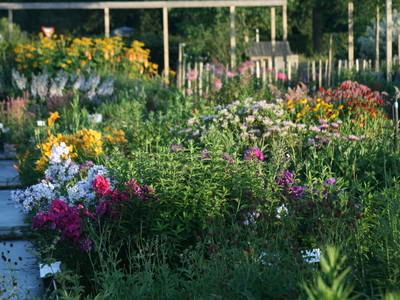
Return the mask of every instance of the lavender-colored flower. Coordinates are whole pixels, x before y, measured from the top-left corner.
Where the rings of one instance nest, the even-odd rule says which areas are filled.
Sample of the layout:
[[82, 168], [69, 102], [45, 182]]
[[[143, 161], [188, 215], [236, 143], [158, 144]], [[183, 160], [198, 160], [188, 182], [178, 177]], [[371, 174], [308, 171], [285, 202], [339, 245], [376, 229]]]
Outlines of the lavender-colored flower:
[[325, 182], [326, 185], [331, 185], [336, 183], [336, 178], [332, 178], [334, 177], [327, 179]]
[[339, 129], [339, 125], [340, 127], [339, 123], [335, 122], [334, 122], [330, 124], [331, 128], [335, 129]]
[[303, 197], [305, 193], [306, 187], [300, 186], [293, 186], [286, 189], [290, 192], [290, 196], [294, 197], [295, 199], [299, 199]]
[[350, 141], [359, 141], [360, 139], [360, 138], [354, 135], [349, 135], [347, 139]]
[[294, 176], [290, 171], [286, 170], [284, 171], [279, 171], [278, 174], [277, 179], [277, 183], [282, 186], [289, 186], [293, 185], [294, 181]]
[[252, 147], [254, 148], [250, 148], [245, 152], [244, 157], [247, 160], [252, 160], [256, 159], [259, 161], [263, 161], [264, 159], [264, 155], [260, 149], [256, 147]]

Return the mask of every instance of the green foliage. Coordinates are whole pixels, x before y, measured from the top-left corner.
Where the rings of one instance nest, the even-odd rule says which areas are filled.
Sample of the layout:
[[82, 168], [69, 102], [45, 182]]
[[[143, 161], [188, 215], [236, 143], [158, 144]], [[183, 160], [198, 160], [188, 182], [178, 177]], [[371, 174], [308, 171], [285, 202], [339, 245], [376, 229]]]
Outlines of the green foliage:
[[322, 274], [317, 276], [313, 285], [303, 284], [303, 288], [305, 289], [309, 300], [339, 300], [354, 299], [351, 295], [353, 288], [346, 283], [346, 277], [350, 271], [350, 268], [343, 269], [345, 265], [346, 257], [341, 255], [337, 249], [330, 246], [326, 248], [326, 254], [322, 256], [320, 263]]

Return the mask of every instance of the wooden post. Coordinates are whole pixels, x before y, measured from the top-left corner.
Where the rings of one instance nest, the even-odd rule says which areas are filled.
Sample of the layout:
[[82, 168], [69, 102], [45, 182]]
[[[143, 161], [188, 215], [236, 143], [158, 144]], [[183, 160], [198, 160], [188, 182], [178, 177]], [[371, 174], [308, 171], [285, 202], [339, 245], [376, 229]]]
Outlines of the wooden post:
[[260, 60], [257, 60], [256, 63], [256, 78], [259, 79], [260, 79]]
[[283, 34], [283, 40], [286, 41], [287, 41], [288, 36], [287, 19], [287, 5], [283, 5], [282, 8], [282, 18]]
[[208, 63], [206, 63], [205, 70], [205, 96], [208, 96], [211, 83], [211, 80], [210, 75], [211, 77], [210, 70], [210, 64]]
[[169, 38], [168, 19], [168, 9], [167, 7], [163, 7], [163, 38], [164, 58], [164, 80], [167, 86], [169, 83]]
[[356, 72], [359, 72], [359, 59], [356, 59], [355, 63], [356, 61]]
[[268, 82], [271, 83], [272, 83], [272, 77], [273, 67], [272, 60], [270, 57], [268, 60], [268, 71], [269, 69], [268, 76]]
[[375, 72], [379, 72], [380, 66], [380, 18], [379, 7], [377, 4], [376, 11], [376, 23], [375, 42]]
[[178, 68], [177, 81], [177, 85], [178, 89], [181, 89], [182, 87], [182, 73], [184, 73], [183, 70], [183, 49], [185, 45], [184, 43], [179, 43], [178, 48]]
[[10, 41], [12, 40], [13, 36], [13, 12], [10, 8], [8, 11], [8, 37]]
[[314, 59], [312, 62], [312, 82], [315, 83], [316, 81], [316, 64]]
[[307, 82], [310, 82], [310, 63], [308, 60], [307, 63], [306, 69], [307, 75]]
[[326, 59], [325, 62], [325, 70], [324, 77], [325, 85], [328, 85], [328, 81], [329, 69], [328, 71], [329, 65], [329, 59]]
[[353, 22], [353, 15], [354, 7], [353, 2], [349, 2], [348, 5], [348, 55], [349, 65], [349, 69], [352, 69], [354, 64], [354, 41]]
[[289, 59], [287, 62], [287, 73], [288, 83], [290, 83], [291, 79], [292, 75], [291, 77], [292, 72], [291, 67], [291, 62]]
[[333, 61], [332, 63], [333, 57], [333, 45], [332, 34], [330, 34], [329, 43], [329, 57], [328, 80], [328, 86], [331, 86], [332, 82], [332, 73]]
[[230, 61], [231, 67], [232, 69], [236, 67], [236, 39], [235, 20], [235, 6], [230, 6], [230, 53]]
[[256, 41], [257, 43], [260, 42], [259, 31], [258, 27], [256, 30]]
[[392, 13], [392, 0], [386, 0], [386, 22], [387, 26], [386, 37], [386, 77], [387, 81], [391, 81], [392, 61], [392, 34], [393, 30]]
[[187, 82], [187, 89], [185, 90], [185, 94], [187, 94], [189, 90], [193, 89], [192, 88], [192, 85], [191, 80], [188, 79], [187, 76], [191, 70], [191, 63], [189, 63], [191, 62], [187, 63], [186, 68], [186, 72], [185, 72], [186, 74], [185, 79]]
[[203, 62], [200, 62], [199, 65], [199, 95], [202, 96], [203, 94], [203, 69], [204, 67]]
[[272, 46], [276, 45], [275, 44], [276, 38], [276, 9], [275, 7], [271, 7], [271, 38]]
[[337, 75], [339, 82], [340, 80], [342, 68], [342, 60], [339, 60], [338, 63], [338, 72], [337, 74], [339, 75]]
[[261, 65], [262, 71], [262, 82], [264, 86], [266, 85], [267, 75], [267, 63], [265, 59], [264, 58], [261, 62], [262, 66]]
[[318, 74], [319, 72], [318, 77], [318, 87], [322, 87], [322, 76], [323, 78], [322, 73], [322, 62], [323, 61], [319, 60], [319, 70]]
[[110, 37], [110, 17], [109, 8], [107, 7], [105, 8], [104, 9], [104, 23], [105, 37], [108, 38]]
[[398, 34], [397, 45], [398, 43], [398, 65], [400, 69], [400, 34]]

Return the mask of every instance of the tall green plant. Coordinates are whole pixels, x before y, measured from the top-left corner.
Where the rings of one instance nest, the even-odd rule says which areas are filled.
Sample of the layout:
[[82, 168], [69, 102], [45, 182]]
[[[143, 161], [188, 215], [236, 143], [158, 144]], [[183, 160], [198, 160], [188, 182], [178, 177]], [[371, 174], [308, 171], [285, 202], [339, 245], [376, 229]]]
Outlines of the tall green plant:
[[338, 300], [355, 299], [351, 295], [353, 289], [352, 286], [346, 283], [346, 277], [350, 271], [350, 267], [343, 270], [346, 261], [346, 257], [341, 255], [337, 249], [329, 245], [326, 250], [326, 254], [321, 259], [320, 266], [323, 273], [317, 276], [313, 284], [304, 283], [303, 286], [307, 294], [308, 300]]

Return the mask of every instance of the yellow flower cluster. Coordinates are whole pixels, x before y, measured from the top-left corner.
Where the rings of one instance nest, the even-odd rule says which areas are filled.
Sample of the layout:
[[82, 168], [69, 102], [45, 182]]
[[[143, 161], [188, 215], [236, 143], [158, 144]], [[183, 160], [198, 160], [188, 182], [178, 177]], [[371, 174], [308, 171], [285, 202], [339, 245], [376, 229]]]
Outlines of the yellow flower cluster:
[[26, 69], [33, 70], [41, 70], [45, 68], [52, 70], [64, 69], [69, 72], [80, 72], [84, 69], [89, 67], [116, 72], [127, 72], [129, 77], [134, 78], [140, 76], [149, 76], [157, 74], [158, 65], [150, 62], [150, 50], [143, 48], [144, 44], [138, 41], [133, 41], [129, 47], [126, 47], [124, 42], [121, 37], [101, 38], [72, 38], [61, 35], [48, 38], [40, 34], [39, 39], [23, 44], [19, 44], [14, 48], [15, 58], [17, 65], [17, 69], [22, 70]]
[[128, 142], [126, 138], [125, 137], [125, 132], [121, 130], [113, 130], [109, 127], [106, 127], [105, 130], [106, 132], [110, 132], [109, 134], [105, 135], [105, 141], [113, 145], [116, 144], [123, 144]]
[[50, 156], [52, 152], [52, 149], [53, 145], [59, 146], [63, 141], [67, 146], [68, 146], [69, 150], [70, 157], [73, 158], [77, 157], [77, 153], [76, 153], [74, 148], [71, 143], [70, 136], [65, 136], [61, 134], [56, 134], [58, 135], [51, 135], [42, 143], [37, 145], [37, 147], [41, 152], [41, 157], [35, 162], [36, 166], [35, 169], [39, 171], [43, 171], [49, 161]]
[[336, 107], [332, 104], [325, 101], [321, 99], [317, 99], [313, 100], [304, 99], [292, 100], [290, 99], [285, 102], [283, 102], [283, 106], [290, 112], [294, 113], [296, 122], [302, 122], [308, 119], [329, 119], [333, 120], [337, 118], [341, 110], [343, 110], [343, 104]]
[[103, 136], [101, 132], [90, 129], [82, 129], [71, 135], [66, 135], [58, 134], [56, 135], [50, 134], [44, 142], [37, 145], [37, 147], [41, 152], [41, 157], [36, 162], [36, 170], [43, 171], [48, 163], [51, 153], [53, 145], [59, 146], [61, 142], [64, 142], [69, 148], [71, 159], [80, 156], [87, 158], [92, 158], [101, 155], [103, 152], [103, 144], [106, 142], [112, 144], [121, 144], [126, 143], [125, 134], [122, 130], [113, 130], [110, 134]]

